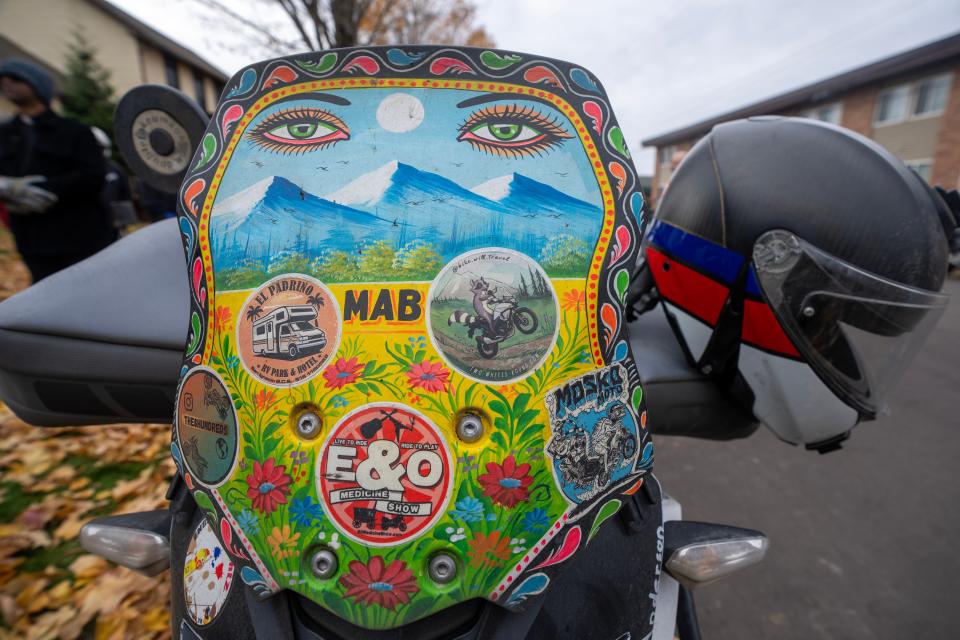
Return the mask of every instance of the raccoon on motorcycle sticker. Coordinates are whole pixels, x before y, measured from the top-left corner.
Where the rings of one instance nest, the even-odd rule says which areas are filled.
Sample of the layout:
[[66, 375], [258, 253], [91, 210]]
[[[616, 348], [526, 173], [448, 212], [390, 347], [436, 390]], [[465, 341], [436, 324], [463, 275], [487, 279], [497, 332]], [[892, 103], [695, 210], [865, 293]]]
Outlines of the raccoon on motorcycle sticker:
[[189, 372], [182, 382], [177, 396], [176, 427], [176, 437], [187, 468], [198, 481], [207, 486], [218, 486], [228, 478], [236, 460], [237, 448], [237, 418], [231, 398], [223, 382], [213, 371], [203, 367], [198, 367]]
[[542, 364], [556, 342], [559, 311], [556, 294], [549, 278], [537, 262], [522, 253], [501, 248], [488, 248], [467, 252], [455, 258], [438, 274], [429, 291], [427, 320], [429, 333], [435, 347], [451, 366], [467, 377], [482, 382], [508, 383], [522, 379]]
[[321, 371], [337, 348], [340, 334], [339, 307], [334, 296], [320, 281], [302, 274], [284, 274], [268, 281], [252, 293], [244, 304], [237, 322], [236, 337], [238, 353], [245, 368], [260, 381], [273, 386], [290, 386], [307, 381]]
[[442, 514], [450, 497], [453, 480], [453, 465], [449, 450], [441, 432], [422, 415], [406, 407], [389, 403], [368, 404], [344, 417], [331, 431], [317, 459], [317, 479], [318, 491], [334, 524], [348, 537], [371, 546], [391, 546], [408, 541], [424, 533]]
[[626, 476], [633, 470], [640, 440], [638, 422], [629, 406], [629, 388], [627, 370], [618, 364], [574, 378], [549, 392], [545, 400], [549, 413], [552, 435], [546, 446], [546, 453], [552, 461], [557, 482], [566, 497], [576, 505], [602, 493], [607, 487]]

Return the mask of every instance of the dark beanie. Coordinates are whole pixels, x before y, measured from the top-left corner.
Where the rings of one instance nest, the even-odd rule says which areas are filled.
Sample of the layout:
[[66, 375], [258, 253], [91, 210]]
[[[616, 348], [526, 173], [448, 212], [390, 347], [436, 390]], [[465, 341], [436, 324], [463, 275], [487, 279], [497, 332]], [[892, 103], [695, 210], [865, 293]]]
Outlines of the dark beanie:
[[53, 97], [54, 91], [54, 83], [50, 74], [42, 68], [35, 64], [26, 60], [11, 58], [0, 64], [0, 77], [11, 77], [22, 81], [30, 85], [37, 97], [45, 104], [49, 105]]

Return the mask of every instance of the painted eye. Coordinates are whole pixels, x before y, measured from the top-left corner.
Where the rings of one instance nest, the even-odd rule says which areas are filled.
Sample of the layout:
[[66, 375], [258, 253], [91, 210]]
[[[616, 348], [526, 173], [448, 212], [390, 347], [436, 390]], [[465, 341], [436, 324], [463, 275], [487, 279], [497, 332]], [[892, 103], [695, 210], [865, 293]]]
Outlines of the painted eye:
[[350, 137], [349, 129], [343, 121], [328, 111], [314, 108], [293, 108], [275, 112], [266, 117], [247, 134], [247, 139], [263, 149], [280, 153], [301, 153], [325, 148]]
[[475, 149], [488, 153], [505, 157], [516, 157], [532, 155], [540, 155], [554, 148], [572, 136], [556, 123], [556, 119], [545, 116], [533, 108], [516, 105], [498, 105], [481, 109], [470, 116], [460, 127], [460, 134], [457, 139], [468, 143]]

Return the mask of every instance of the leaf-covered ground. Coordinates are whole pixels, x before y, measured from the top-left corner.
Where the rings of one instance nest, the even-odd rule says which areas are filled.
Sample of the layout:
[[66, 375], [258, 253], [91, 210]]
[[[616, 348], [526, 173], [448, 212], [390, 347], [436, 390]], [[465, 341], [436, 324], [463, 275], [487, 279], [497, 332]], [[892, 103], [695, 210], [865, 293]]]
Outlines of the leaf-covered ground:
[[[42, 429], [25, 424], [0, 402], [0, 639], [95, 638], [169, 638], [169, 573], [151, 579], [84, 552], [76, 540], [81, 525], [99, 515], [165, 508], [164, 496], [175, 466], [169, 456], [169, 425], [119, 425], [95, 427]], [[10, 235], [0, 226], [0, 301], [29, 285], [29, 274], [14, 252]]]

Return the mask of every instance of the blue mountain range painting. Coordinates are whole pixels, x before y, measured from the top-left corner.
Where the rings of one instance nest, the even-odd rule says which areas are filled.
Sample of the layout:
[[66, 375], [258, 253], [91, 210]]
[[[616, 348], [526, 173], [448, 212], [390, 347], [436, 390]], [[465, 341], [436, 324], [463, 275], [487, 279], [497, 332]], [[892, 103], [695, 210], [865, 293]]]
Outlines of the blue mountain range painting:
[[357, 254], [370, 242], [385, 241], [398, 248], [417, 241], [430, 245], [445, 261], [468, 250], [489, 246], [509, 247], [537, 257], [550, 240], [562, 236], [579, 239], [592, 247], [602, 223], [602, 212], [598, 207], [566, 195], [552, 187], [514, 172], [467, 189], [444, 177], [395, 161], [357, 178], [333, 193], [318, 196], [279, 176], [267, 178], [230, 197], [215, 203], [212, 219], [214, 266], [259, 263], [266, 265], [276, 256], [293, 253], [313, 259], [333, 250]]

